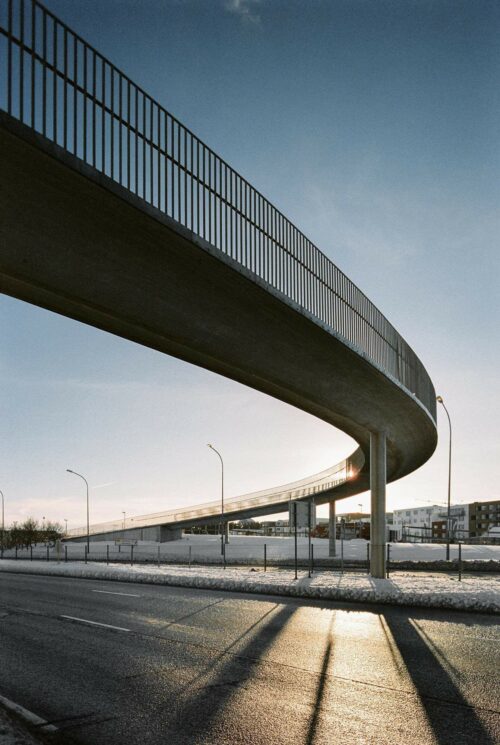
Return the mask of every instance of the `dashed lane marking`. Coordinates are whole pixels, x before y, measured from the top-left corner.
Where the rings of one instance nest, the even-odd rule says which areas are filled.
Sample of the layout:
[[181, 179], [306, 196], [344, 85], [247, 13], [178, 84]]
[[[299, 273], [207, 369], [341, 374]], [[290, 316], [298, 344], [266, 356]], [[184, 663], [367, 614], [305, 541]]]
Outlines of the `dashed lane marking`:
[[100, 622], [93, 621], [91, 620], [74, 617], [67, 615], [61, 615], [60, 617], [64, 619], [90, 625], [102, 627], [125, 632], [129, 632], [131, 629], [116, 626]]
[[122, 596], [131, 597], [141, 597], [140, 595], [127, 593], [109, 591], [101, 590], [95, 590], [95, 589], [91, 591], [95, 593], [105, 594], [109, 594]]

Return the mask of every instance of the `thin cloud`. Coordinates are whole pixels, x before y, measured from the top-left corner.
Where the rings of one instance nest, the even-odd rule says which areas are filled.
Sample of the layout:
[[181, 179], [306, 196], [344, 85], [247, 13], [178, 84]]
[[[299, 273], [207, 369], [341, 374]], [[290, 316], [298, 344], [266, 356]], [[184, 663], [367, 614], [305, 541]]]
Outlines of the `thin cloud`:
[[261, 0], [226, 0], [225, 5], [225, 9], [229, 12], [239, 17], [242, 22], [256, 25], [261, 23], [261, 19], [260, 14], [256, 13], [253, 9], [255, 5], [259, 4]]

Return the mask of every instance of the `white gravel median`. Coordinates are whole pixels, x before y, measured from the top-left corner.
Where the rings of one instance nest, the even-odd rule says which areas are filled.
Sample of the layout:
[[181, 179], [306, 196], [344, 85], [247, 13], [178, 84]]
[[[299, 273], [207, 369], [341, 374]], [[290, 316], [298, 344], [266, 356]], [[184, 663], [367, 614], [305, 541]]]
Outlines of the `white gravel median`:
[[298, 580], [294, 580], [294, 573], [286, 570], [264, 572], [261, 567], [256, 571], [246, 568], [191, 567], [170, 565], [161, 567], [149, 565], [109, 565], [99, 563], [85, 564], [75, 562], [55, 563], [3, 560], [0, 564], [0, 571], [141, 583], [162, 584], [175, 586], [280, 595], [295, 597], [442, 608], [500, 613], [500, 580], [499, 576], [464, 577], [460, 583], [457, 578], [446, 575], [407, 574], [399, 573], [388, 579], [376, 579], [360, 574], [340, 574], [331, 572], [316, 572], [310, 580], [305, 572], [300, 570]]

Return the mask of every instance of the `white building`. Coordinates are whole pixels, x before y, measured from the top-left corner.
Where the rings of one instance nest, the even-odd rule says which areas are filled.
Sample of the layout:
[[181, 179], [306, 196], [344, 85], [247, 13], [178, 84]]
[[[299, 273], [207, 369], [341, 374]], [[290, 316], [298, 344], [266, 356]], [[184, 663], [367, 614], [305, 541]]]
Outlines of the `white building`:
[[[451, 532], [457, 539], [460, 539], [469, 537], [469, 532], [470, 528], [469, 523], [469, 514], [470, 512], [468, 503], [461, 505], [451, 505], [450, 510]], [[441, 519], [447, 519], [447, 508], [441, 508]]]
[[443, 506], [436, 505], [432, 505], [428, 507], [418, 507], [393, 511], [393, 530], [397, 532], [398, 541], [404, 538], [409, 541], [420, 541], [424, 538], [430, 539], [432, 534], [432, 521], [442, 520]]

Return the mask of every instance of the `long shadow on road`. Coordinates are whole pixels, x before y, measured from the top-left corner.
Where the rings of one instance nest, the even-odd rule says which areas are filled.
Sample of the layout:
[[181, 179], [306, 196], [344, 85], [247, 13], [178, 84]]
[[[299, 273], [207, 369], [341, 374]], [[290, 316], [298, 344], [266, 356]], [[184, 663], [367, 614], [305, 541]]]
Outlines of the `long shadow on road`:
[[467, 701], [461, 691], [432, 648], [419, 633], [409, 618], [387, 612], [383, 615], [417, 692], [438, 745], [497, 745], [496, 739], [488, 732], [476, 711]]
[[[176, 743], [195, 743], [203, 741], [210, 729], [238, 689], [243, 687], [253, 674], [253, 668], [272, 645], [297, 609], [294, 604], [285, 604], [275, 612], [269, 611], [253, 628], [260, 626], [243, 647], [236, 651], [232, 643], [231, 657], [215, 671], [216, 665], [212, 664], [206, 674], [208, 681], [196, 690], [183, 705], [165, 735], [165, 742], [170, 742], [170, 734]], [[227, 651], [218, 657], [216, 661], [221, 662]], [[199, 676], [197, 682], [200, 685]]]

